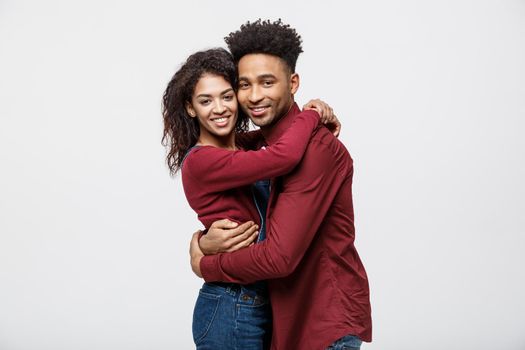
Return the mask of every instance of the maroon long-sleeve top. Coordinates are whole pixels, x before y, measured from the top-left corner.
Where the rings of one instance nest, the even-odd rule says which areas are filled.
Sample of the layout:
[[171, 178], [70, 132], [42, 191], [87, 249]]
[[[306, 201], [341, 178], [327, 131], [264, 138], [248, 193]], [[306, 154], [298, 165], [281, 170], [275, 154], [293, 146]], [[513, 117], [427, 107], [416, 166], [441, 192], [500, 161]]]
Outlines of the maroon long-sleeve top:
[[185, 158], [182, 169], [182, 181], [185, 194], [190, 205], [206, 228], [209, 228], [214, 221], [226, 218], [241, 223], [251, 220], [260, 225], [260, 218], [253, 199], [250, 185], [258, 180], [267, 179], [283, 175], [291, 171], [300, 161], [305, 151], [312, 133], [319, 123], [319, 114], [311, 109], [299, 114], [292, 128], [283, 133], [273, 145], [263, 149], [247, 151], [243, 150], [235, 151], [209, 146], [194, 147]]
[[[354, 245], [355, 238], [352, 193], [353, 162], [346, 148], [326, 128], [317, 127], [309, 142], [302, 160], [289, 174], [272, 180], [267, 220], [266, 240], [251, 247], [234, 252], [203, 257], [200, 268], [206, 282], [219, 281], [247, 284], [260, 280], [268, 280], [273, 316], [272, 350], [303, 349], [325, 349], [336, 340], [348, 334], [356, 335], [364, 341], [371, 341], [372, 328], [368, 281], [364, 267]], [[295, 104], [290, 112], [279, 121], [265, 137], [267, 144], [273, 146], [291, 128], [296, 128], [298, 123], [294, 123], [300, 114], [299, 108]]]

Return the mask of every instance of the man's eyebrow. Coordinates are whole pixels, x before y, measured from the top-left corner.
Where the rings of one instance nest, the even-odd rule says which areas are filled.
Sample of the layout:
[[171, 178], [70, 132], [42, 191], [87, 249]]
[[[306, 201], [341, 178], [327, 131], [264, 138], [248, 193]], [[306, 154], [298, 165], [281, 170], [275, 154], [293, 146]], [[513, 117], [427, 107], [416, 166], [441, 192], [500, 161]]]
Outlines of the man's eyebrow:
[[257, 77], [259, 80], [264, 79], [276, 79], [276, 76], [272, 74], [262, 74]]
[[[259, 75], [256, 77], [258, 80], [267, 79], [276, 79], [276, 76], [272, 74], [268, 73], [267, 74], [263, 74]], [[239, 76], [239, 81], [243, 80], [245, 81], [249, 81], [249, 78], [243, 76]]]

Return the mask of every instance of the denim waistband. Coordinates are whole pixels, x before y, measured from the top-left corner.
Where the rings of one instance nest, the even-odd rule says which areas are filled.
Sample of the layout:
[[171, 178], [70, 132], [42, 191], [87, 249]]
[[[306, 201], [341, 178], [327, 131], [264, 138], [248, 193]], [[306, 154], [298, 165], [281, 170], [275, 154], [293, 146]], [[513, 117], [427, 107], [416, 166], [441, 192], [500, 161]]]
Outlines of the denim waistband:
[[205, 284], [224, 288], [228, 288], [231, 290], [243, 290], [266, 296], [268, 296], [268, 289], [266, 281], [259, 281], [254, 283], [250, 284], [243, 285], [235, 283], [221, 282], [210, 282]]
[[269, 295], [266, 287], [266, 283], [254, 285], [255, 284], [243, 285], [233, 283], [215, 282], [210, 283], [204, 283], [201, 290], [206, 293], [219, 294], [227, 294], [243, 303], [253, 304], [256, 305], [265, 303], [269, 301]]

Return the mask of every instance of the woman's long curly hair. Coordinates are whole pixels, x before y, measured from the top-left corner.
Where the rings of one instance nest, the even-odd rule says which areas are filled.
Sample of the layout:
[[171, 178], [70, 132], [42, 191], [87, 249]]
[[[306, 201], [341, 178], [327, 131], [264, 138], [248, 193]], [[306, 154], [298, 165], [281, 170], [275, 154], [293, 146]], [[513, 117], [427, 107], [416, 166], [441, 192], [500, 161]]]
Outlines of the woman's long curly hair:
[[[186, 105], [191, 102], [196, 84], [203, 75], [210, 74], [223, 77], [237, 91], [237, 73], [235, 64], [229, 52], [221, 48], [216, 48], [193, 53], [174, 75], [168, 85], [163, 95], [163, 105], [162, 112], [164, 124], [162, 143], [167, 149], [167, 155], [166, 160], [172, 176], [176, 174], [181, 168], [185, 155], [198, 140], [200, 131], [198, 119], [190, 117], [186, 110]], [[248, 130], [248, 118], [239, 109], [237, 121], [234, 132], [244, 132]]]

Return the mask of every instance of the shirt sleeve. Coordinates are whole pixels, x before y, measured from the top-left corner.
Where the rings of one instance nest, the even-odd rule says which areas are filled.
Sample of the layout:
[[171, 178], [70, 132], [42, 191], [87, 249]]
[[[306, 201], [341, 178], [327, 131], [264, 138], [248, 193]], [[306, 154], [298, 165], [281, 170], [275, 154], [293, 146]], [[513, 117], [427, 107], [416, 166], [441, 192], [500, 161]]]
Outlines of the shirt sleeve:
[[208, 191], [213, 192], [218, 192], [250, 184], [258, 180], [281, 176], [291, 171], [301, 160], [308, 144], [312, 133], [319, 123], [319, 116], [317, 112], [310, 110], [302, 112], [297, 116], [292, 124], [284, 133], [274, 145], [255, 151], [232, 151], [215, 147], [200, 147], [193, 150], [184, 162], [183, 169], [183, 175], [196, 181]]
[[[275, 206], [271, 209], [267, 237], [264, 241], [232, 253], [225, 253], [203, 257], [200, 266], [203, 277], [207, 282], [220, 281], [246, 284], [265, 279], [273, 279], [287, 276], [293, 272], [306, 252], [338, 193], [344, 181], [351, 181], [352, 167], [351, 158], [340, 142], [334, 141], [331, 148], [322, 143], [311, 143], [299, 167], [284, 180], [282, 192], [279, 193]], [[342, 157], [347, 159], [340, 161]]]

